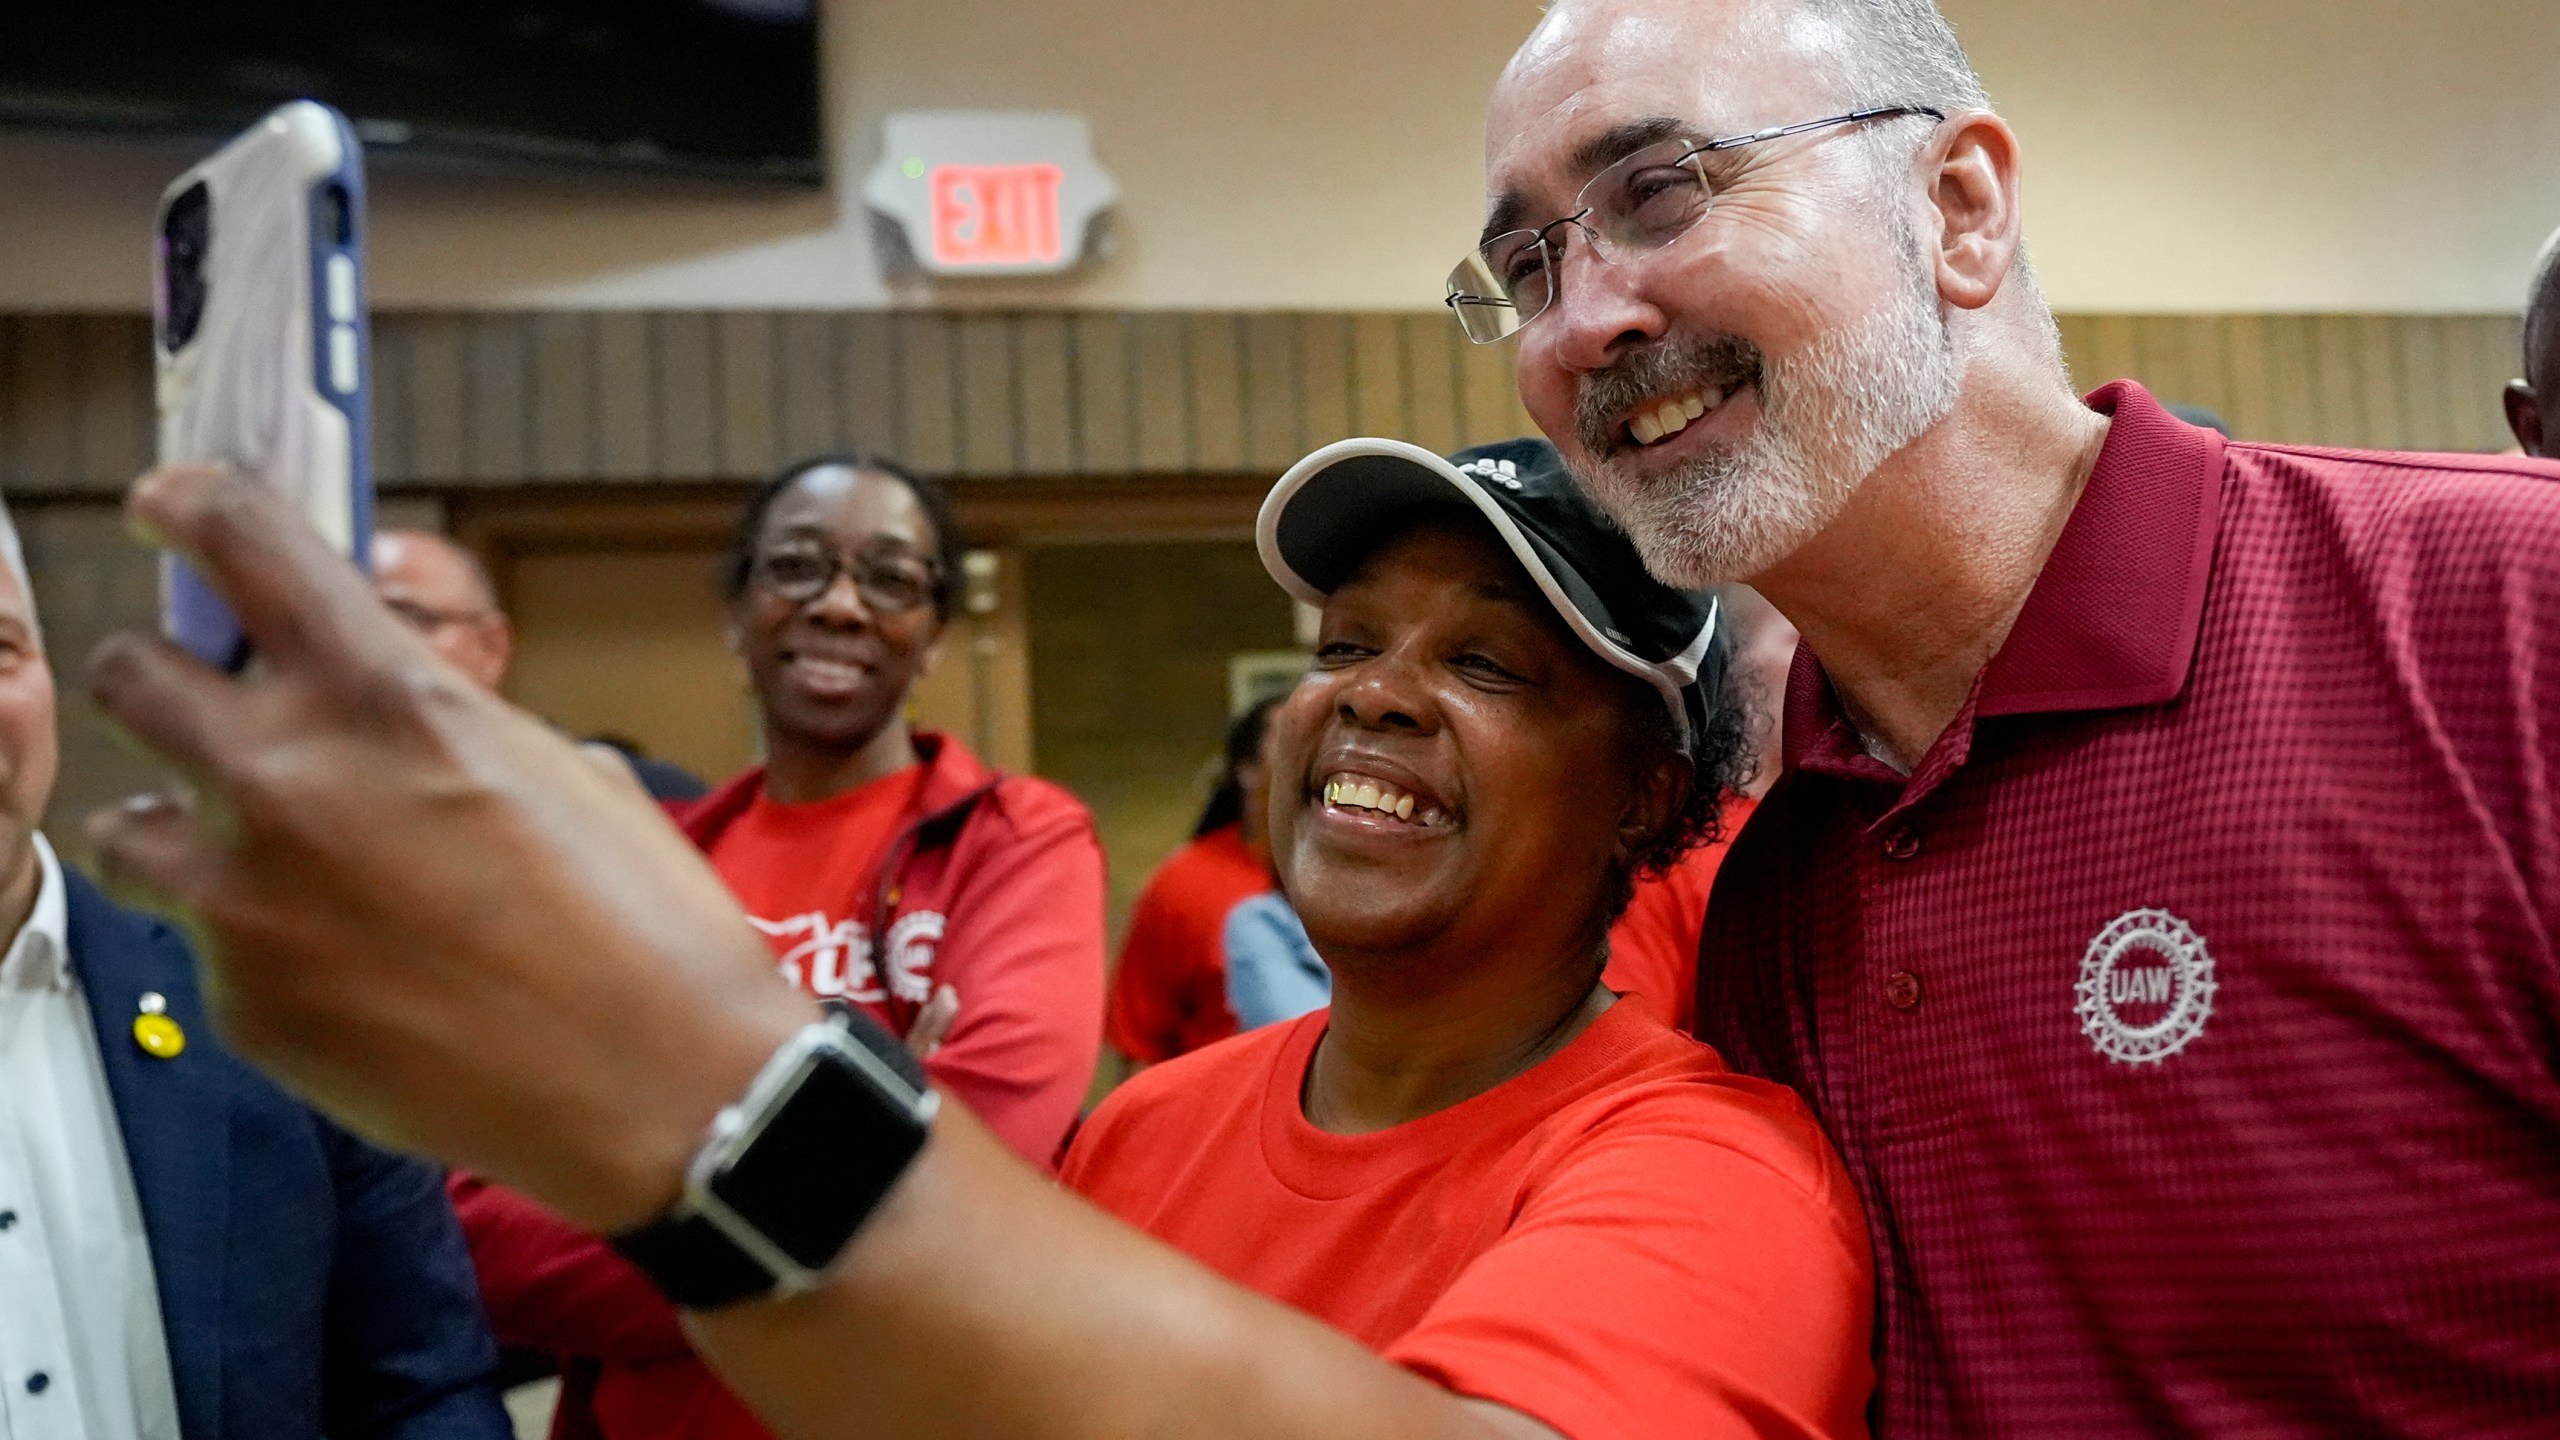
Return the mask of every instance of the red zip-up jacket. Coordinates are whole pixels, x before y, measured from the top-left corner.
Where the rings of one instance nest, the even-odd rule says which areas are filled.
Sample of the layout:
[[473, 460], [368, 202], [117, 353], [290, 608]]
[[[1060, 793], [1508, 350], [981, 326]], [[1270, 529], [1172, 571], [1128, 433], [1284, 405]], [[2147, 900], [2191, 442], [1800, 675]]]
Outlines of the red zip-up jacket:
[[[902, 1034], [914, 1022], [915, 997], [948, 983], [960, 996], [958, 1016], [926, 1067], [945, 1096], [965, 1104], [1025, 1159], [1050, 1168], [1087, 1091], [1099, 1051], [1104, 991], [1104, 867], [1090, 815], [1072, 795], [1048, 781], [995, 773], [950, 737], [920, 732], [915, 742], [926, 771], [910, 819], [888, 848], [871, 884], [829, 912], [862, 917], [868, 936], [912, 936], [881, 964], [899, 979], [864, 1008]], [[457, 1173], [451, 1186], [500, 1343], [564, 1356], [564, 1388], [553, 1440], [760, 1440], [766, 1433], [689, 1350], [671, 1309], [642, 1275], [602, 1241], [512, 1192]], [[763, 781], [759, 767], [690, 806], [668, 807], [687, 835], [706, 850], [750, 806]]]

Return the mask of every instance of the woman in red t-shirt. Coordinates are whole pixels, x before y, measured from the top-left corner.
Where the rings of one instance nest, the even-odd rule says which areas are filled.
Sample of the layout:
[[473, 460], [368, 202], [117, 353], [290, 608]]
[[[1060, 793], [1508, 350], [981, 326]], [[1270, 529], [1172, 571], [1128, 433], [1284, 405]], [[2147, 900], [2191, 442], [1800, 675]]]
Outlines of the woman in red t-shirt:
[[1663, 588], [1577, 490], [1546, 443], [1515, 441], [1444, 459], [1393, 442], [1352, 440], [1301, 461], [1265, 502], [1258, 539], [1275, 579], [1323, 614], [1313, 669], [1271, 717], [1271, 850], [1286, 890], [1334, 977], [1333, 1007], [1154, 1067], [1117, 1090], [1081, 1131], [1063, 1174], [1070, 1187], [1233, 1280], [1309, 1312], [1453, 1394], [1496, 1409], [1507, 1434], [1574, 1437], [1853, 1436], [1864, 1432], [1872, 1274], [1864, 1221], [1846, 1176], [1803, 1104], [1781, 1087], [1732, 1074], [1711, 1051], [1602, 982], [1609, 932], [1639, 873], [1660, 873], [1717, 830], [1719, 808], [1747, 767], [1741, 714], [1726, 693], [1712, 597]]
[[[772, 947], [781, 974], [816, 998], [853, 1004], [909, 1041], [935, 1082], [1032, 1164], [1051, 1165], [1084, 1098], [1099, 1050], [1104, 958], [1103, 858], [1086, 808], [1050, 782], [991, 772], [952, 737], [909, 730], [909, 694], [937, 656], [958, 570], [959, 537], [940, 486], [879, 459], [831, 457], [794, 465], [748, 500], [722, 574], [730, 637], [757, 695], [765, 761], [677, 815]], [[766, 1433], [691, 1353], [669, 1309], [641, 1275], [605, 1245], [511, 1194], [463, 1177], [453, 1187], [501, 1343], [566, 1356], [568, 1381], [555, 1434], [622, 1440], [720, 1440]]]
[[1227, 994], [1226, 938], [1231, 914], [1239, 903], [1275, 890], [1264, 826], [1268, 789], [1261, 752], [1273, 699], [1266, 697], [1232, 720], [1225, 736], [1223, 774], [1195, 827], [1194, 838], [1157, 867], [1134, 904], [1110, 984], [1105, 1035], [1114, 1050], [1137, 1067], [1159, 1063], [1237, 1033], [1238, 1020]]

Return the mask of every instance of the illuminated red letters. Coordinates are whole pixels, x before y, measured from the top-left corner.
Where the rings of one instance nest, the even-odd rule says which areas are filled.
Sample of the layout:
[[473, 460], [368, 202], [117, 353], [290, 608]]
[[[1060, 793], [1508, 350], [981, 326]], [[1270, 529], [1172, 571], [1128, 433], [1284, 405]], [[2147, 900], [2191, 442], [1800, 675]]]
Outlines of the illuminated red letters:
[[1061, 256], [1059, 189], [1063, 171], [1055, 164], [940, 165], [930, 171], [933, 255], [939, 265], [955, 268], [1055, 264]]

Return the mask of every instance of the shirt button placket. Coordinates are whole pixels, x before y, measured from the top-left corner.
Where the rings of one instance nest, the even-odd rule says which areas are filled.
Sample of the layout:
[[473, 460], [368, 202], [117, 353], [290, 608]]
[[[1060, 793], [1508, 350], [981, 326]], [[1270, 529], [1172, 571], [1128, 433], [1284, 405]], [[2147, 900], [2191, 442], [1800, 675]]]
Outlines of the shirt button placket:
[[1893, 1009], [1907, 1012], [1915, 1009], [1920, 1000], [1921, 989], [1918, 977], [1908, 970], [1896, 970], [1886, 977], [1883, 986], [1883, 994], [1886, 1001]]
[[[1906, 969], [1896, 969], [1886, 976], [1881, 987], [1884, 1000], [1893, 1010], [1907, 1013], [1915, 1009], [1920, 999], [1920, 983], [1916, 974]], [[1888, 862], [1909, 862], [1920, 854], [1921, 842], [1918, 827], [1906, 820], [1895, 824], [1882, 838], [1881, 853]]]

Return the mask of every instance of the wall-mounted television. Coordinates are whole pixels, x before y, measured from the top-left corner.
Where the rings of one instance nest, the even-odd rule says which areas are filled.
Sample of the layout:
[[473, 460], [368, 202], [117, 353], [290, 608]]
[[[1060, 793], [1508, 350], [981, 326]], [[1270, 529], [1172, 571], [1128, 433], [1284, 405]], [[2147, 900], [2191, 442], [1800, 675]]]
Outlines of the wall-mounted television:
[[320, 98], [350, 115], [372, 155], [665, 170], [818, 184], [824, 177], [817, 0], [0, 0], [0, 124], [210, 137], [231, 133], [287, 99]]

